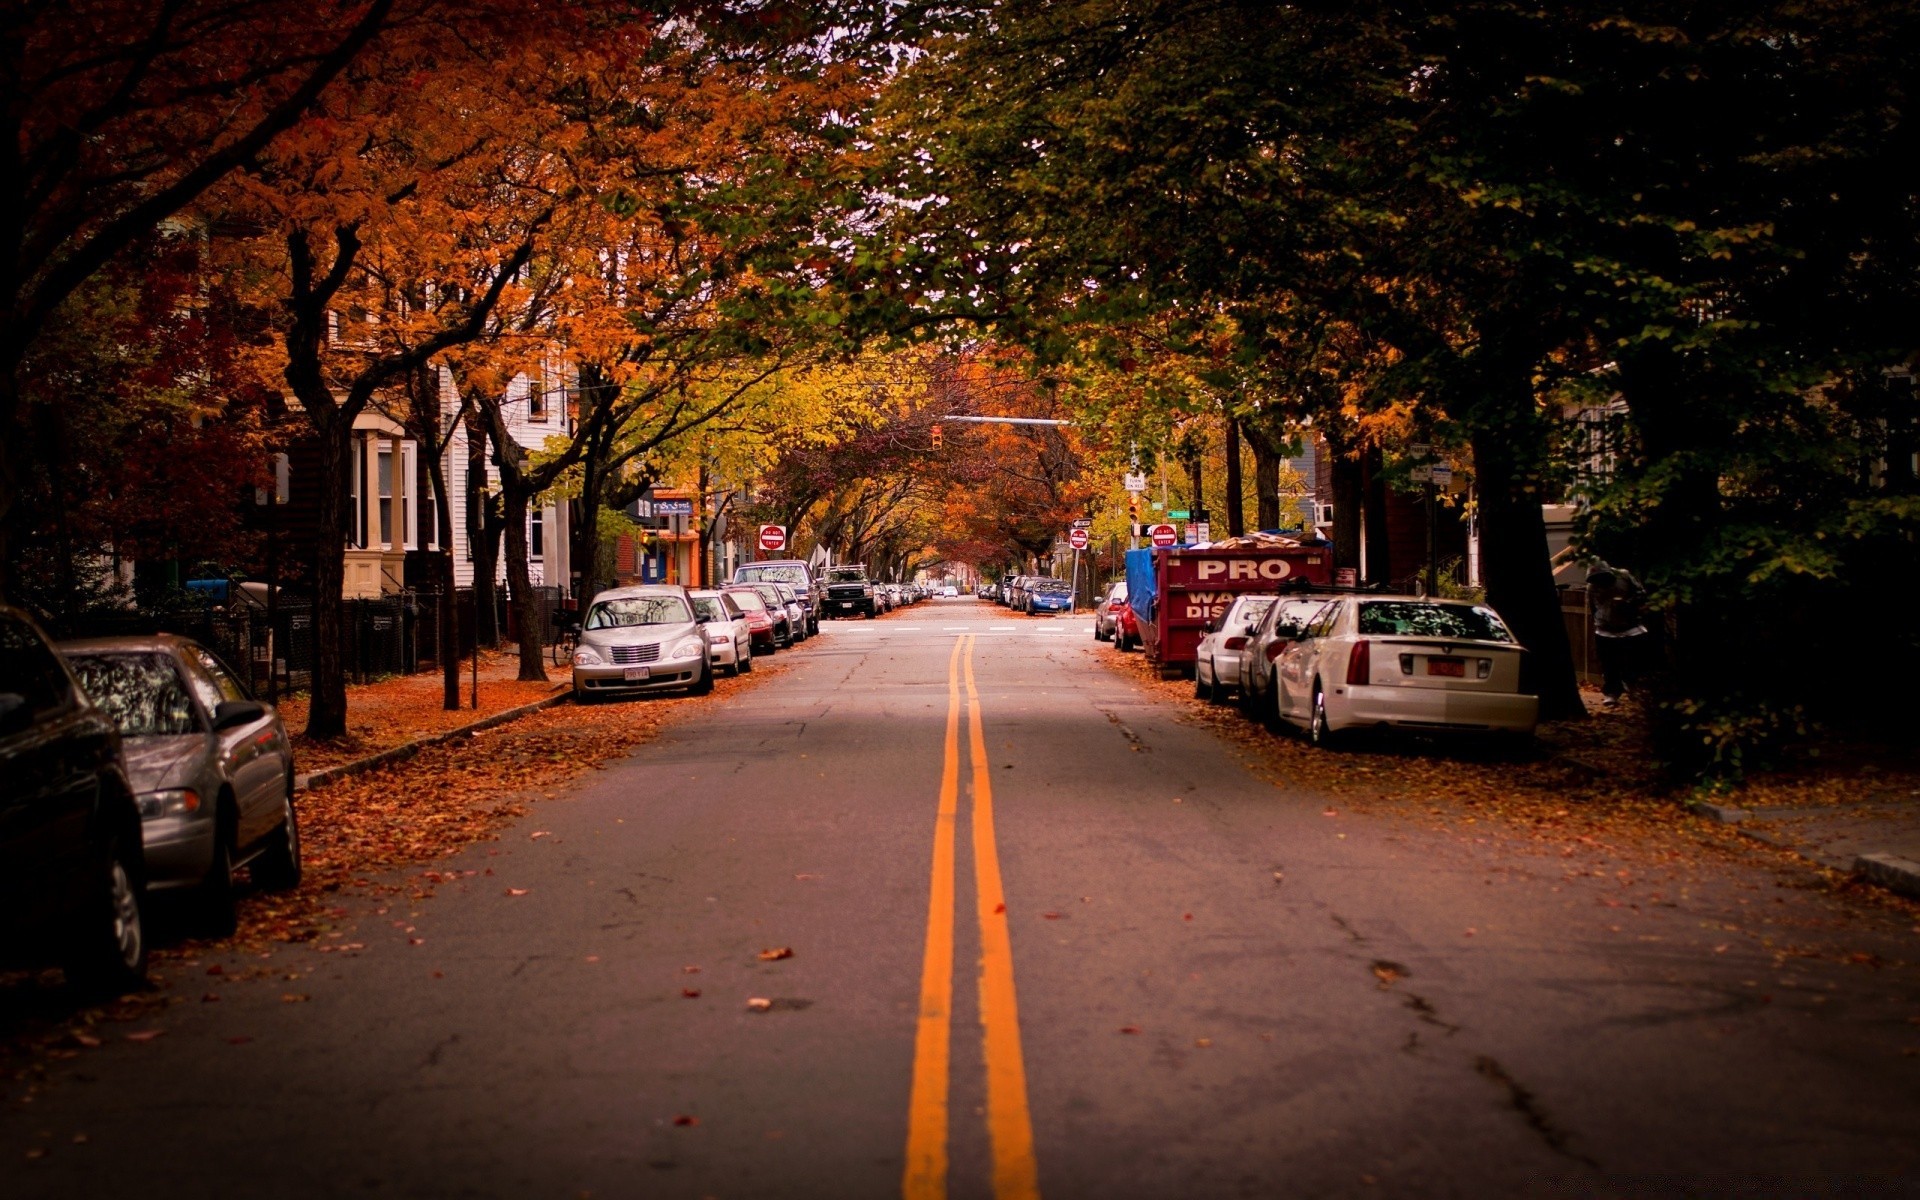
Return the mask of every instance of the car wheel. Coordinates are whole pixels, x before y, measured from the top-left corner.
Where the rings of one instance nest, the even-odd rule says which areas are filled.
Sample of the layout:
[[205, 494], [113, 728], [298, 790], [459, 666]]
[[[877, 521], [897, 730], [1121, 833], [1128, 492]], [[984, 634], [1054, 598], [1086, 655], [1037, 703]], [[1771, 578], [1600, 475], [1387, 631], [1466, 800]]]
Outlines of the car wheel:
[[1330, 749], [1334, 747], [1336, 739], [1334, 732], [1328, 727], [1324, 690], [1316, 680], [1314, 689], [1307, 733], [1309, 743], [1319, 749]]
[[751, 673], [753, 666], [753, 655], [750, 647], [747, 652], [738, 659], [735, 668], [737, 674]]
[[90, 896], [72, 944], [74, 951], [63, 967], [71, 986], [89, 996], [118, 996], [145, 984], [147, 952], [144, 923], [145, 896], [140, 883], [140, 846], [137, 830], [131, 838], [116, 838], [107, 846], [95, 894]]
[[301, 850], [297, 819], [293, 797], [292, 779], [289, 773], [281, 824], [270, 836], [261, 854], [253, 860], [250, 869], [254, 882], [264, 889], [278, 891], [290, 890], [298, 886], [302, 878]]
[[1194, 695], [1196, 699], [1209, 701], [1213, 700], [1213, 685], [1205, 680], [1202, 664], [1196, 660], [1194, 678], [1195, 678]]
[[196, 891], [194, 908], [198, 926], [207, 937], [229, 938], [237, 930], [237, 887], [234, 879], [236, 852], [232, 801], [223, 795], [216, 823], [215, 843], [208, 872]]
[[714, 688], [714, 678], [711, 663], [704, 664], [698, 677], [690, 686], [688, 690], [690, 695], [705, 695], [711, 693]]

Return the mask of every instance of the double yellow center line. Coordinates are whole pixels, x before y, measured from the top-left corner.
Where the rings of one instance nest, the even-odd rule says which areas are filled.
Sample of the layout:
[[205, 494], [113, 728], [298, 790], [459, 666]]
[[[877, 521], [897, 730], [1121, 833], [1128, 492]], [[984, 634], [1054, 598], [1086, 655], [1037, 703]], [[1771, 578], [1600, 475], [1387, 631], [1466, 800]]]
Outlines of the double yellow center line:
[[949, 663], [943, 770], [934, 837], [932, 875], [902, 1191], [905, 1200], [943, 1200], [947, 1196], [955, 907], [955, 863], [960, 771], [959, 736], [962, 678], [965, 690], [973, 800], [971, 830], [981, 948], [979, 1003], [986, 1074], [986, 1116], [996, 1200], [1038, 1200], [1037, 1173], [1015, 993], [1010, 936], [993, 822], [991, 777], [972, 660], [974, 634], [957, 638]]

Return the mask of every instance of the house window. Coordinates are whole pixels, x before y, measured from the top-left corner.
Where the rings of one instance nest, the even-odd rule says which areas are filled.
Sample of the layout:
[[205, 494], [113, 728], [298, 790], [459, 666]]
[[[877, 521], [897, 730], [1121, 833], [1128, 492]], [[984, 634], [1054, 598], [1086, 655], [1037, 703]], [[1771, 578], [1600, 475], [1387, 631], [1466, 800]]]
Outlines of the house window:
[[363, 525], [364, 507], [361, 501], [364, 476], [364, 441], [356, 437], [350, 443], [349, 496], [347, 531], [349, 545], [363, 549], [366, 543]]
[[548, 407], [543, 378], [536, 376], [529, 379], [528, 406], [528, 420], [532, 422], [545, 423], [548, 419]]
[[544, 560], [544, 510], [534, 510], [530, 516], [530, 557], [534, 560]]
[[378, 538], [382, 544], [394, 542], [393, 532], [394, 508], [392, 492], [392, 455], [390, 449], [383, 446], [378, 452], [377, 459], [378, 477], [377, 484], [379, 501], [378, 516], [379, 529]]

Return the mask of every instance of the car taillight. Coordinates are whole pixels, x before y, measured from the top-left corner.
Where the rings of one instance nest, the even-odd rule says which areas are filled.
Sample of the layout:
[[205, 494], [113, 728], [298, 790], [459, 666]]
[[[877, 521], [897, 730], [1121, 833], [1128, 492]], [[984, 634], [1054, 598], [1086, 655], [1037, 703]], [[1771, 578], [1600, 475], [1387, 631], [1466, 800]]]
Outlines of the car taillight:
[[1226, 638], [1222, 646], [1229, 650], [1237, 650], [1244, 649], [1248, 642], [1248, 638], [1241, 636]]
[[1351, 649], [1346, 677], [1346, 684], [1355, 686], [1368, 684], [1370, 674], [1370, 641], [1363, 639], [1354, 643]]
[[1276, 661], [1286, 648], [1286, 642], [1276, 639], [1265, 646], [1264, 655], [1268, 661]]

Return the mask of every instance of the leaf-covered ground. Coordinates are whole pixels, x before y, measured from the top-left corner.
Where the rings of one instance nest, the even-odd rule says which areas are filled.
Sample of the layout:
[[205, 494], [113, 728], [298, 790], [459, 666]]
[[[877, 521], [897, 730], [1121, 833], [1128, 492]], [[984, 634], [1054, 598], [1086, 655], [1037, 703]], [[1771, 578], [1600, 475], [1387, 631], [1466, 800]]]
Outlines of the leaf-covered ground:
[[[1683, 886], [1704, 865], [1785, 869], [1792, 877], [1907, 922], [1920, 935], [1920, 905], [1862, 884], [1785, 849], [1742, 837], [1736, 829], [1691, 814], [1657, 767], [1632, 704], [1605, 710], [1591, 693], [1589, 720], [1543, 724], [1533, 748], [1502, 754], [1442, 740], [1410, 737], [1369, 739], [1336, 751], [1314, 750], [1294, 731], [1271, 731], [1234, 705], [1197, 700], [1191, 678], [1164, 679], [1142, 653], [1123, 653], [1088, 640], [1082, 650], [1160, 700], [1182, 708], [1183, 719], [1211, 728], [1233, 743], [1250, 767], [1280, 786], [1308, 789], [1353, 812], [1413, 821], [1496, 851], [1536, 861], [1533, 868], [1670, 890]], [[1913, 786], [1910, 764], [1855, 751], [1762, 779], [1724, 801], [1736, 804], [1811, 805], [1856, 791], [1866, 779], [1886, 788]], [[1635, 901], [1623, 891], [1622, 906]]]
[[452, 712], [443, 708], [442, 680], [438, 670], [388, 678], [348, 688], [348, 734], [330, 741], [313, 741], [301, 735], [308, 717], [309, 700], [305, 693], [281, 699], [278, 706], [294, 741], [297, 772], [304, 773], [336, 766], [392, 748], [418, 738], [457, 728], [499, 712], [549, 697], [569, 679], [566, 670], [549, 666], [550, 682], [517, 683], [518, 653], [514, 648], [481, 652], [478, 676], [478, 708], [472, 707], [473, 683], [471, 659], [462, 672], [461, 709]]
[[[112, 1004], [77, 1009], [57, 971], [0, 973], [0, 1076], [15, 1099], [33, 1094], [47, 1058], [73, 1057], [98, 1044], [110, 1027], [139, 1019], [169, 1005], [199, 1000], [203, 953], [239, 951], [258, 960], [245, 976], [294, 984], [302, 975], [276, 953], [289, 945], [310, 945], [323, 952], [356, 948], [341, 930], [349, 897], [428, 896], [447, 877], [430, 864], [476, 843], [494, 838], [504, 826], [573, 778], [629, 753], [668, 726], [723, 703], [788, 668], [787, 655], [806, 652], [805, 645], [774, 660], [757, 659], [751, 675], [717, 679], [709, 696], [664, 695], [622, 702], [555, 706], [465, 738], [430, 747], [401, 762], [300, 793], [298, 804], [304, 845], [304, 881], [296, 891], [278, 894], [248, 892], [241, 900], [239, 930], [233, 939], [210, 943], [185, 936], [184, 914], [162, 905], [156, 913], [151, 988]], [[406, 694], [423, 679], [417, 676], [368, 686]], [[437, 697], [437, 676], [424, 679]]]

